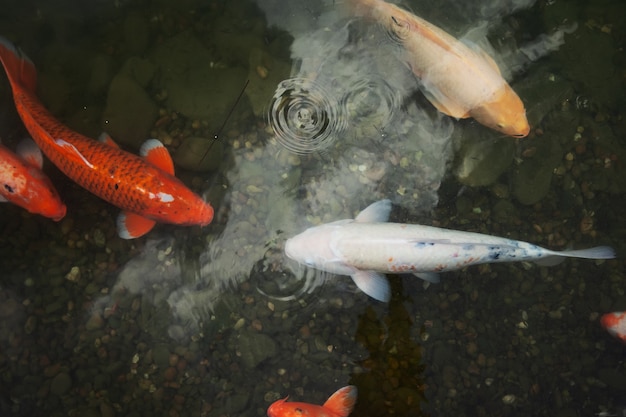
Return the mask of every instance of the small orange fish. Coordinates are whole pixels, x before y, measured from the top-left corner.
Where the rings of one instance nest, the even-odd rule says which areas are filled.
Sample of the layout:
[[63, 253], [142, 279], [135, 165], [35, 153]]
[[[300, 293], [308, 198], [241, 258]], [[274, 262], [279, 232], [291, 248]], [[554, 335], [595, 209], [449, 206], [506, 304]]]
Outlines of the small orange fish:
[[214, 211], [212, 207], [175, 177], [173, 162], [166, 148], [156, 139], [149, 140], [141, 147], [140, 154], [142, 158], [122, 150], [107, 136], [103, 136], [99, 142], [73, 131], [55, 119], [36, 97], [36, 70], [33, 63], [7, 40], [0, 37], [0, 59], [6, 71], [12, 88], [15, 105], [24, 124], [37, 144], [48, 158], [73, 181], [92, 193], [123, 210], [117, 222], [119, 236], [127, 239], [139, 237], [150, 231], [156, 222], [184, 225], [208, 225], [212, 220]]
[[600, 320], [601, 325], [612, 335], [617, 338], [626, 344], [626, 312], [611, 312], [603, 315]]
[[502, 76], [496, 63], [489, 55], [477, 46], [471, 47], [455, 38], [440, 28], [394, 5], [381, 0], [349, 0], [353, 13], [373, 19], [385, 27], [395, 40], [402, 45], [406, 54], [404, 58], [414, 74], [421, 80], [426, 97], [442, 113], [457, 118], [466, 118], [471, 117], [486, 126], [510, 136], [521, 138], [527, 136], [530, 130], [523, 103]]
[[8, 201], [23, 208], [32, 213], [41, 215], [57, 221], [61, 220], [66, 214], [66, 207], [61, 200], [55, 188], [48, 177], [42, 172], [43, 159], [41, 152], [32, 140], [26, 138], [18, 146], [16, 154], [0, 144], [0, 202]]
[[270, 417], [347, 417], [352, 411], [357, 399], [358, 390], [356, 386], [349, 385], [338, 390], [322, 405], [317, 405], [300, 402], [287, 402], [288, 397], [276, 401], [268, 407], [267, 414]]

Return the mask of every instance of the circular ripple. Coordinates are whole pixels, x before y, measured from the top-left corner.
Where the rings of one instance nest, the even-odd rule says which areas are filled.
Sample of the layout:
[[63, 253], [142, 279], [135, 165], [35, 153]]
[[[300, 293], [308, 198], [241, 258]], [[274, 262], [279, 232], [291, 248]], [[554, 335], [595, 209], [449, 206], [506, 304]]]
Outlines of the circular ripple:
[[350, 119], [360, 123], [367, 121], [381, 126], [385, 126], [396, 112], [401, 104], [401, 97], [391, 88], [387, 82], [381, 79], [370, 79], [357, 80], [351, 87], [348, 93], [341, 99], [341, 105], [345, 110], [346, 114], [350, 115]]
[[305, 78], [293, 78], [282, 81], [277, 88], [271, 103], [268, 117], [270, 125], [275, 133], [277, 141], [291, 152], [302, 154], [312, 153], [329, 147], [332, 143], [345, 129], [347, 122], [338, 103], [331, 97], [319, 83]]
[[393, 42], [399, 44], [403, 44], [411, 35], [411, 28], [410, 23], [400, 18], [392, 17], [391, 21], [387, 23], [384, 27], [386, 33]]

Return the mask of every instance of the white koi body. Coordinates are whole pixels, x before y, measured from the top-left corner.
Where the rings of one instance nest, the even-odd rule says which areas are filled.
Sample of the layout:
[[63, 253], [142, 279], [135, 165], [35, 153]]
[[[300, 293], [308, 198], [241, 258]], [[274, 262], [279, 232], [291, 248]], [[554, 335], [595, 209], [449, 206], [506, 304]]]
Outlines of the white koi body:
[[391, 209], [390, 200], [383, 200], [369, 206], [353, 220], [343, 220], [310, 228], [287, 241], [285, 248], [287, 256], [301, 263], [327, 272], [351, 276], [359, 288], [372, 297], [382, 301], [389, 301], [390, 291], [386, 278], [380, 273], [413, 273], [423, 279], [433, 282], [438, 281], [437, 272], [456, 270], [471, 265], [486, 263], [524, 261], [534, 261], [557, 257], [573, 257], [595, 259], [606, 259], [615, 258], [613, 248], [604, 247], [556, 252], [530, 243], [476, 233], [451, 230], [427, 226], [392, 223], [386, 223]]

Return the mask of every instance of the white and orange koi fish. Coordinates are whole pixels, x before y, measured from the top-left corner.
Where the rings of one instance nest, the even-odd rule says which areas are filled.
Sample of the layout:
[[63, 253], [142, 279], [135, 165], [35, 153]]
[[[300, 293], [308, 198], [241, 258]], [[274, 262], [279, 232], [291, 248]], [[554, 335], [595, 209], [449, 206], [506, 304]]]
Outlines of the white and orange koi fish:
[[442, 113], [459, 119], [471, 117], [486, 126], [510, 136], [521, 138], [527, 136], [530, 130], [523, 103], [502, 76], [496, 63], [489, 55], [477, 46], [471, 47], [455, 38], [440, 28], [395, 5], [379, 0], [348, 0], [353, 13], [373, 20], [384, 26], [403, 47], [406, 55], [405, 59], [411, 70], [421, 81], [426, 97]]
[[427, 226], [392, 223], [387, 222], [391, 209], [391, 201], [381, 200], [364, 209], [355, 219], [342, 220], [310, 228], [298, 235], [287, 240], [285, 247], [286, 256], [300, 263], [327, 272], [350, 276], [359, 288], [371, 297], [380, 301], [388, 301], [391, 295], [389, 284], [383, 273], [411, 273], [429, 282], [439, 282], [437, 272], [456, 270], [475, 264], [523, 261], [532, 261], [550, 265], [559, 257], [568, 257], [592, 259], [610, 259], [616, 257], [613, 248], [604, 246], [578, 250], [552, 251], [530, 243], [477, 233], [452, 230]]
[[600, 320], [601, 324], [610, 334], [619, 339], [624, 343], [626, 343], [626, 311], [616, 312], [608, 313], [603, 315]]

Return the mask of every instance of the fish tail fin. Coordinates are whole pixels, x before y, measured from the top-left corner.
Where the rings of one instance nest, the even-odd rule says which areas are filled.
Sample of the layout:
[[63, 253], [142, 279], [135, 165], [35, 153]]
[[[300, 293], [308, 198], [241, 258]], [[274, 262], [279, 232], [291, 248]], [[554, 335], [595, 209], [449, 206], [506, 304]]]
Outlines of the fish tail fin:
[[616, 257], [615, 251], [612, 247], [604, 246], [598, 246], [598, 247], [576, 250], [568, 250], [556, 252], [551, 252], [550, 255], [536, 261], [537, 264], [543, 266], [553, 266], [562, 262], [567, 257], [572, 258], [595, 259], [612, 259]]
[[356, 386], [351, 385], [338, 389], [334, 394], [333, 393], [323, 405], [323, 407], [327, 408], [340, 417], [347, 417], [352, 411], [357, 400], [358, 390]]
[[615, 249], [607, 246], [600, 246], [591, 248], [578, 250], [569, 250], [561, 252], [558, 252], [559, 255], [567, 257], [581, 258], [592, 259], [612, 259], [616, 257]]
[[32, 61], [20, 50], [11, 42], [4, 37], [0, 37], [0, 60], [4, 67], [8, 77], [12, 85], [19, 85], [29, 91], [33, 92], [36, 90], [37, 76], [36, 69]]

